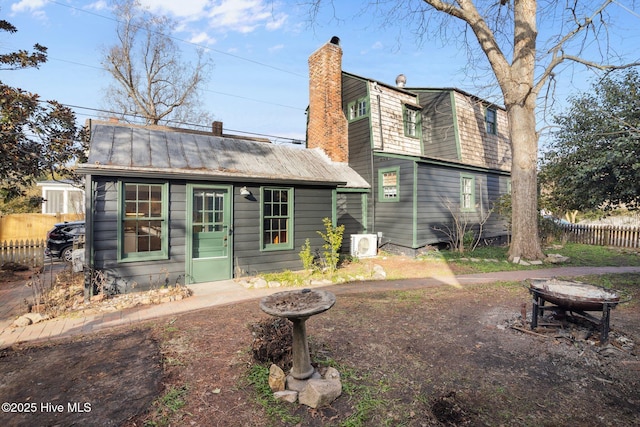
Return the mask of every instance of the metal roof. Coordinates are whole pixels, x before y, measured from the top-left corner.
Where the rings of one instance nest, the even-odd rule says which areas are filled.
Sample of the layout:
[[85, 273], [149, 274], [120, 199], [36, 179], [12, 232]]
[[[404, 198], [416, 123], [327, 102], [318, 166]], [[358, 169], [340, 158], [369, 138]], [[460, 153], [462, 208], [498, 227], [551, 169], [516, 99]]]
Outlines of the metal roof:
[[369, 188], [370, 186], [361, 176], [345, 163], [333, 162], [321, 149], [305, 149], [213, 135], [209, 133], [170, 128], [130, 126], [117, 123], [101, 123], [92, 125], [88, 162], [79, 166], [80, 171], [90, 174], [155, 177], [159, 176], [201, 180], [214, 178], [231, 180], [287, 182], [301, 182], [312, 185], [328, 184], [351, 188]]

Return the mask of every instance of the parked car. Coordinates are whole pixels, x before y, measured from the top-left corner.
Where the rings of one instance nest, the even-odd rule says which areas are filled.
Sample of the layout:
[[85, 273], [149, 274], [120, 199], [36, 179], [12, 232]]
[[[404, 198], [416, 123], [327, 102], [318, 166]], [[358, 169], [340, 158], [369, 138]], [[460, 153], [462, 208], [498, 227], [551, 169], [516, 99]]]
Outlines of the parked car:
[[66, 262], [71, 262], [74, 242], [81, 236], [85, 234], [85, 221], [74, 221], [72, 222], [66, 222], [55, 224], [53, 229], [50, 230], [47, 234], [47, 245], [45, 251], [45, 255], [55, 258], [58, 258]]

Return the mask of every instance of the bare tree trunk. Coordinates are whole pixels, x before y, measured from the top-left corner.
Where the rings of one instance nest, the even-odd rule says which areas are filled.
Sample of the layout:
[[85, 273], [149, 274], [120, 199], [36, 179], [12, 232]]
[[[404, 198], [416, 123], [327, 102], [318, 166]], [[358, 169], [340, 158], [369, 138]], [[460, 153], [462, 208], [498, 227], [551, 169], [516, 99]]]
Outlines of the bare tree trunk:
[[537, 163], [538, 141], [536, 130], [534, 106], [526, 103], [523, 105], [511, 105], [508, 109], [508, 114], [512, 146], [512, 153], [513, 159], [511, 172], [512, 180], [512, 239], [509, 251], [509, 260], [519, 257], [531, 260], [544, 258], [538, 235], [537, 177]]

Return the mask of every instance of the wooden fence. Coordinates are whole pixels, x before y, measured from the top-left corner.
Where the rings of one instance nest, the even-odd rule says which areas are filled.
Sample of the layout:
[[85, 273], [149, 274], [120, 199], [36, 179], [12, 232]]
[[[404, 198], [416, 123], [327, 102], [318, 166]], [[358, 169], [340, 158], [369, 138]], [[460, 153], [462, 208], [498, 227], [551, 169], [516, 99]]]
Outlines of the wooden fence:
[[74, 214], [58, 214], [54, 215], [46, 214], [12, 214], [0, 216], [0, 242], [33, 239], [45, 239], [48, 231], [53, 228], [54, 224], [66, 221], [74, 221], [84, 219], [84, 215]]
[[567, 224], [562, 224], [563, 233], [566, 241], [594, 245], [628, 248], [640, 248], [640, 227], [632, 226], [593, 225]]
[[0, 266], [8, 262], [13, 262], [33, 267], [38, 267], [44, 265], [44, 252], [46, 245], [46, 239], [32, 240], [26, 240], [12, 241], [0, 243]]

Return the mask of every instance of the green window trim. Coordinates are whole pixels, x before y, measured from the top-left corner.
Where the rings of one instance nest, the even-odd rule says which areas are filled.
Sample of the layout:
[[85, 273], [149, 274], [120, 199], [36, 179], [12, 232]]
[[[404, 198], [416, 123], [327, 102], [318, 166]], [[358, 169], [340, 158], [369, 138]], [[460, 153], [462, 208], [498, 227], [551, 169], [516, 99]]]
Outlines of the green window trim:
[[368, 99], [367, 97], [362, 97], [347, 104], [347, 113], [346, 111], [347, 120], [350, 122], [358, 120], [368, 116], [370, 111]]
[[475, 177], [471, 175], [464, 175], [464, 174], [460, 176], [460, 208], [461, 212], [475, 212], [476, 209], [475, 204]]
[[404, 135], [411, 138], [421, 139], [421, 131], [422, 129], [421, 122], [422, 124], [421, 111], [418, 109], [410, 106], [406, 104], [403, 104], [403, 121]]
[[485, 129], [488, 134], [497, 135], [497, 110], [492, 107], [487, 107], [485, 110]]
[[294, 246], [294, 237], [293, 233], [294, 227], [294, 191], [292, 187], [261, 187], [260, 220], [260, 247], [262, 251], [283, 250], [291, 250]]
[[399, 202], [400, 198], [400, 167], [394, 167], [392, 168], [382, 168], [378, 170], [378, 202]]
[[117, 262], [131, 262], [168, 259], [169, 184], [164, 182], [118, 181], [118, 207], [117, 218], [118, 222], [117, 235]]

